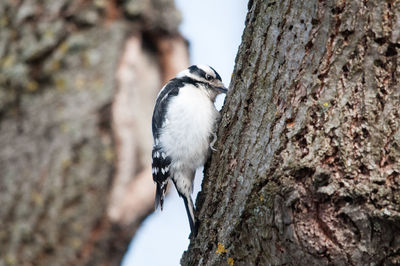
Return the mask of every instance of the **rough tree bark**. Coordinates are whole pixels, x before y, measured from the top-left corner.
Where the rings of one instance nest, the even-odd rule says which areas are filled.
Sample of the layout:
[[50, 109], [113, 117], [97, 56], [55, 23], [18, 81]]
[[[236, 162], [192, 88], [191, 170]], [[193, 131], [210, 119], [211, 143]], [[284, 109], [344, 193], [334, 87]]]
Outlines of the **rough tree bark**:
[[183, 265], [377, 265], [400, 264], [400, 115], [400, 87], [398, 83], [400, 75], [400, 2], [375, 0], [367, 1], [267, 1], [255, 0], [249, 2], [245, 29], [228, 95], [223, 110], [222, 122], [219, 127], [217, 149], [213, 154], [206, 171], [201, 193], [197, 201], [200, 229], [181, 261]]
[[118, 1], [98, 0], [94, 1], [70, 0], [9, 0], [0, 2], [0, 265], [118, 265], [132, 236], [143, 218], [153, 210], [154, 190], [150, 171], [151, 127], [150, 123], [153, 104], [158, 91], [163, 83], [188, 64], [187, 43], [176, 31], [181, 18], [172, 0], [130, 0]]

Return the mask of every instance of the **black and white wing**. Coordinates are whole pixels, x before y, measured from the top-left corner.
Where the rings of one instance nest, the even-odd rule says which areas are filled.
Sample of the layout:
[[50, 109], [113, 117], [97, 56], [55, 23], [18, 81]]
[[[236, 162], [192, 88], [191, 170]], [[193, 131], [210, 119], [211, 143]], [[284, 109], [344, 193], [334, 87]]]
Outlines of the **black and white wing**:
[[173, 79], [165, 85], [158, 95], [155, 106], [152, 119], [152, 128], [154, 143], [152, 153], [152, 171], [153, 179], [156, 183], [156, 189], [155, 208], [157, 208], [159, 204], [162, 210], [163, 204], [170, 174], [170, 169], [171, 159], [162, 148], [160, 141], [160, 137], [162, 133], [162, 129], [165, 124], [168, 104], [171, 98], [178, 95], [179, 91], [179, 88], [183, 86], [183, 83], [178, 79]]

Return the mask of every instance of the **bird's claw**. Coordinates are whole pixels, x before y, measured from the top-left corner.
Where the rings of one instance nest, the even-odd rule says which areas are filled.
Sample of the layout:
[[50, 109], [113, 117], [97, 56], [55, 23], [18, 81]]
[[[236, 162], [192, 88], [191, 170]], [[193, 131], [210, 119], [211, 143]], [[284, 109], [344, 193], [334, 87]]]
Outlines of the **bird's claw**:
[[216, 133], [212, 133], [213, 137], [213, 139], [210, 144], [210, 148], [212, 151], [216, 151], [218, 150], [214, 148], [214, 145], [217, 140], [217, 136]]

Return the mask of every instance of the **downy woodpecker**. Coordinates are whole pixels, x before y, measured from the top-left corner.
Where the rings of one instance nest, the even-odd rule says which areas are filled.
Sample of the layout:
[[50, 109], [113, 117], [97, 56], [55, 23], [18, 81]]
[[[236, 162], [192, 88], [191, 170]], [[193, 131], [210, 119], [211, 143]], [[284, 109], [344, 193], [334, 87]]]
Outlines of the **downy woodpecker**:
[[225, 88], [220, 76], [213, 68], [206, 65], [194, 65], [180, 73], [163, 87], [157, 97], [152, 119], [152, 129], [154, 141], [152, 153], [152, 172], [156, 187], [155, 207], [160, 206], [162, 211], [168, 180], [171, 178], [181, 198], [183, 198], [192, 234], [196, 234], [196, 229], [193, 202], [191, 198], [195, 170], [204, 164], [215, 140], [211, 143], [212, 137], [216, 138], [215, 131], [219, 114], [214, 105], [215, 98], [218, 94], [227, 92], [227, 88]]

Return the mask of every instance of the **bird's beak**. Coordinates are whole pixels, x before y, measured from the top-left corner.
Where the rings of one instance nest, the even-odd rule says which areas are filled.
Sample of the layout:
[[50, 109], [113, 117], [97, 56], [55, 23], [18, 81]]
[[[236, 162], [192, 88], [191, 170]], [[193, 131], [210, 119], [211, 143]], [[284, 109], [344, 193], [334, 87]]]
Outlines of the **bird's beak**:
[[223, 87], [216, 87], [216, 89], [222, 93], [227, 93], [228, 89], [226, 87], [222, 86]]

